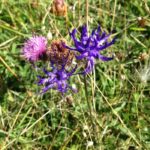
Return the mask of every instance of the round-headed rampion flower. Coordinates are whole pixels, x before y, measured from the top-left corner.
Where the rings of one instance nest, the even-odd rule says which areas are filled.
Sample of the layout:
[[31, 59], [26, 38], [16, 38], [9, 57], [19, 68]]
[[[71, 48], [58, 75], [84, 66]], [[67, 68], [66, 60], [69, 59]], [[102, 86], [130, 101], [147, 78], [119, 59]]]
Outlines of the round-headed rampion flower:
[[76, 56], [77, 60], [80, 60], [85, 58], [87, 61], [87, 66], [83, 73], [84, 74], [86, 74], [92, 71], [95, 63], [95, 59], [101, 59], [103, 61], [108, 61], [113, 59], [113, 57], [109, 57], [103, 56], [100, 52], [113, 44], [114, 44], [116, 38], [109, 42], [108, 40], [110, 36], [110, 34], [107, 35], [105, 32], [101, 32], [100, 25], [95, 31], [94, 29], [90, 35], [88, 35], [87, 27], [85, 24], [82, 28], [81, 36], [79, 40], [78, 38], [77, 40], [76, 35], [77, 30], [75, 28], [70, 34], [71, 38], [72, 38], [74, 43], [74, 47], [70, 47], [64, 44], [65, 47], [71, 50], [73, 50], [79, 52], [80, 54]]
[[34, 36], [30, 38], [24, 43], [23, 52], [23, 54], [24, 58], [28, 60], [28, 61], [35, 62], [41, 59], [43, 55], [45, 55], [47, 47], [47, 39], [45, 37], [41, 36]]
[[74, 88], [70, 86], [69, 87], [68, 80], [73, 74], [76, 71], [77, 67], [77, 66], [69, 72], [65, 69], [65, 65], [62, 65], [62, 66], [59, 70], [56, 66], [52, 65], [52, 71], [49, 71], [45, 69], [43, 69], [44, 75], [45, 73], [44, 77], [40, 76], [37, 77], [39, 78], [38, 85], [44, 85], [44, 88], [42, 89], [42, 93], [44, 93], [48, 91], [50, 89], [55, 89], [62, 93], [68, 92], [66, 91], [69, 89], [70, 89], [74, 91]]

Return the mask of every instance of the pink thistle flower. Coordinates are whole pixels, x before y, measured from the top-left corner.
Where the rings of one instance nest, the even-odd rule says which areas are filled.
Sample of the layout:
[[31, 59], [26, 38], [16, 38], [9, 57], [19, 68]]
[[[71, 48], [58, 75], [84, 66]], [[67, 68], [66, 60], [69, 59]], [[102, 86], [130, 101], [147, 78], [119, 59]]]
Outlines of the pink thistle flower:
[[34, 36], [30, 38], [24, 43], [23, 52], [23, 57], [29, 61], [34, 62], [39, 61], [37, 60], [43, 59], [41, 58], [45, 55], [47, 47], [47, 39], [45, 37], [41, 36]]

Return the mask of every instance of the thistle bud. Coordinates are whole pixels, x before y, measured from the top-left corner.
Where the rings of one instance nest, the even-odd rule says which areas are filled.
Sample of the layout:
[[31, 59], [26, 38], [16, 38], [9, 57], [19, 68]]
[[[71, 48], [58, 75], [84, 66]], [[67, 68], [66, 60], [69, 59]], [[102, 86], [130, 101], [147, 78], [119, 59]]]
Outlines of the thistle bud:
[[66, 16], [67, 10], [67, 6], [65, 2], [63, 1], [65, 0], [54, 0], [52, 5], [51, 12], [56, 15], [59, 16]]

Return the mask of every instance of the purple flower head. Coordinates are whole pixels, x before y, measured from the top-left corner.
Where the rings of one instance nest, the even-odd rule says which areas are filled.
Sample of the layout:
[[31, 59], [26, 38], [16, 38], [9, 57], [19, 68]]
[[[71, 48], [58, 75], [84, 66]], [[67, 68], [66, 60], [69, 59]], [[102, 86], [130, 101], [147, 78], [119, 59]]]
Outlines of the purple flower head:
[[95, 63], [95, 59], [101, 59], [103, 61], [108, 61], [113, 59], [113, 57], [109, 57], [103, 56], [100, 52], [113, 44], [114, 44], [116, 38], [109, 42], [108, 40], [110, 36], [110, 34], [106, 34], [106, 33], [101, 31], [100, 26], [95, 30], [94, 29], [90, 35], [88, 35], [87, 27], [85, 24], [82, 28], [81, 36], [79, 40], [78, 38], [77, 40], [76, 35], [77, 30], [75, 28], [70, 34], [71, 38], [73, 39], [74, 45], [76, 47], [70, 47], [66, 45], [64, 46], [67, 48], [71, 50], [73, 50], [79, 52], [80, 54], [76, 56], [77, 60], [80, 60], [85, 58], [87, 61], [87, 66], [83, 73], [84, 74], [86, 74], [92, 71]]
[[38, 85], [44, 85], [44, 88], [42, 89], [42, 93], [44, 93], [48, 91], [48, 90], [52, 88], [52, 89], [56, 89], [60, 92], [63, 93], [67, 92], [68, 89], [70, 89], [74, 91], [74, 87], [73, 89], [72, 87], [68, 85], [68, 80], [73, 74], [76, 71], [77, 67], [77, 66], [69, 72], [65, 69], [65, 65], [62, 65], [62, 67], [60, 69], [53, 65], [52, 66], [52, 71], [49, 71], [45, 69], [43, 69], [44, 75], [45, 73], [44, 77], [40, 76], [37, 77], [39, 78]]
[[47, 45], [47, 41], [45, 37], [41, 36], [34, 36], [30, 38], [25, 42], [23, 49], [23, 55], [28, 61], [35, 62], [41, 59], [44, 54], [46, 53]]

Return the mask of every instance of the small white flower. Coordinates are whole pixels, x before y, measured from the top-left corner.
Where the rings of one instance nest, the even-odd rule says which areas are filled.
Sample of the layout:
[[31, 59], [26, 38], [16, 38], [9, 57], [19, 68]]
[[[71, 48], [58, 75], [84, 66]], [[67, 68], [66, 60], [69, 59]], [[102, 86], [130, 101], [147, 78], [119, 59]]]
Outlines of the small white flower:
[[47, 35], [47, 39], [50, 40], [52, 40], [52, 33], [49, 31]]
[[76, 93], [78, 91], [76, 85], [74, 84], [72, 84], [72, 90]]
[[84, 132], [82, 133], [84, 137], [85, 139], [87, 136], [88, 135]]
[[89, 147], [93, 146], [93, 141], [88, 141], [87, 143], [87, 147]]
[[85, 125], [84, 127], [83, 125], [83, 130], [88, 130], [89, 129], [87, 125]]

